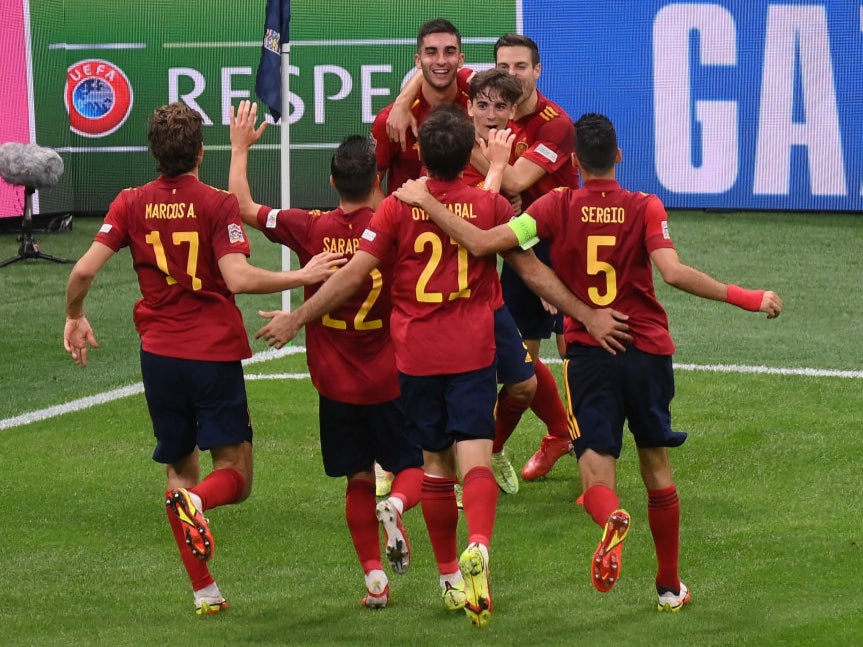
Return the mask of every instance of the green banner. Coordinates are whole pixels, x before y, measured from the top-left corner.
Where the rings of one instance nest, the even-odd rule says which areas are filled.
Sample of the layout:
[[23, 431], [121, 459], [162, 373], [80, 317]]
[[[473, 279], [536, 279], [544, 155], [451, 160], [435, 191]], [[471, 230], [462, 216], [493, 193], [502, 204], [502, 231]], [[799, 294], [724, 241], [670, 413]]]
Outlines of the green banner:
[[[60, 185], [41, 196], [41, 212], [103, 213], [119, 189], [144, 183], [156, 176], [155, 165], [146, 148], [147, 118], [155, 107], [179, 99], [199, 109], [205, 116], [205, 159], [200, 173], [203, 182], [226, 188], [230, 152], [228, 122], [229, 107], [246, 98], [254, 99], [255, 78], [263, 34], [265, 1], [240, 4], [223, 0], [180, 4], [159, 0], [139, 4], [102, 0], [35, 0], [30, 3], [30, 14], [36, 142], [59, 150], [67, 168]], [[291, 204], [300, 207], [334, 207], [337, 199], [328, 182], [330, 154], [341, 139], [348, 134], [368, 134], [375, 113], [392, 101], [405, 77], [414, 68], [416, 30], [423, 21], [443, 15], [461, 30], [467, 65], [490, 64], [495, 38], [516, 29], [516, 10], [513, 2], [493, 7], [449, 0], [432, 3], [329, 1], [296, 0], [292, 3], [290, 79]], [[279, 126], [271, 125], [250, 158], [252, 191], [259, 202], [279, 205]]]

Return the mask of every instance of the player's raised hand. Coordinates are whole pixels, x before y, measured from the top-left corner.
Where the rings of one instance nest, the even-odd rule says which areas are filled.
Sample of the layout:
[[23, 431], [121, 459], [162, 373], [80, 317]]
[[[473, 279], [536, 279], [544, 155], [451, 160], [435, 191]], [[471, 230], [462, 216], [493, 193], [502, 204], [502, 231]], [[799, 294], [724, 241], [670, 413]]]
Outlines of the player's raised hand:
[[95, 337], [91, 326], [85, 316], [77, 318], [71, 318], [67, 317], [64, 329], [64, 348], [69, 353], [76, 364], [82, 367], [87, 367], [87, 360], [88, 346], [96, 349], [100, 347]]
[[324, 281], [332, 275], [341, 266], [347, 263], [348, 259], [341, 254], [330, 252], [321, 252], [311, 258], [302, 269], [298, 271], [303, 275], [303, 283], [306, 285], [313, 285]]
[[235, 113], [234, 105], [230, 107], [230, 139], [233, 148], [247, 149], [259, 141], [268, 124], [264, 119], [259, 126], [255, 126], [258, 108], [257, 104], [248, 100], [244, 100], [239, 103]]
[[264, 339], [269, 346], [280, 349], [297, 335], [301, 326], [297, 322], [296, 314], [283, 311], [259, 311], [258, 314], [262, 317], [271, 321], [256, 332], [255, 339]]
[[505, 166], [508, 164], [515, 136], [510, 128], [502, 129], [490, 129], [487, 142], [479, 138], [479, 145], [482, 152], [492, 166], [497, 165]]

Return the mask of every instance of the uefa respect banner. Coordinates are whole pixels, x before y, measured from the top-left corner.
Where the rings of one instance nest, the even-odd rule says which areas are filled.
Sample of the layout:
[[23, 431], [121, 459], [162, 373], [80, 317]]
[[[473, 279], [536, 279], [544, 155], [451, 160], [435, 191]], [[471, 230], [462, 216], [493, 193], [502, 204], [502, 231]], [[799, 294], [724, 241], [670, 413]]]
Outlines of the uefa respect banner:
[[[241, 4], [219, 0], [179, 5], [163, 0], [140, 3], [119, 3], [112, 0], [31, 0], [36, 136], [40, 144], [56, 148], [64, 158], [66, 172], [60, 186], [43, 195], [43, 211], [104, 212], [120, 188], [144, 183], [155, 176], [155, 164], [146, 149], [147, 117], [156, 106], [180, 99], [201, 112], [205, 122], [202, 180], [219, 187], [227, 186], [229, 159], [229, 108], [243, 99], [255, 99], [255, 74], [261, 53], [265, 0]], [[294, 0], [291, 29], [296, 38], [291, 57], [290, 121], [292, 145], [292, 203], [296, 206], [334, 206], [338, 200], [328, 182], [330, 157], [338, 143], [348, 134], [368, 134], [375, 113], [393, 100], [407, 74], [413, 69], [417, 29], [427, 18], [445, 16], [462, 30], [467, 61], [480, 65], [491, 60], [493, 43], [500, 34], [516, 30], [515, 5], [496, 7], [492, 16], [476, 13], [469, 3], [447, 0], [435, 3], [433, 16], [423, 3]], [[250, 155], [250, 182], [258, 201], [279, 206], [279, 126], [271, 127]]]
[[[390, 102], [413, 67], [416, 28], [426, 19], [444, 15], [461, 29], [468, 66], [489, 66], [494, 40], [503, 33], [521, 31], [538, 41], [542, 57], [541, 90], [576, 118], [584, 112], [604, 112], [616, 123], [625, 159], [617, 172], [625, 187], [655, 193], [671, 208], [818, 210], [863, 211], [863, 152], [859, 124], [863, 122], [863, 10], [847, 2], [701, 2], [575, 3], [529, 0], [494, 5], [443, 0], [432, 5], [379, 0], [366, 2], [293, 0], [291, 7], [290, 93], [287, 120], [291, 129], [291, 203], [304, 208], [334, 206], [337, 198], [328, 183], [329, 157], [344, 135], [368, 133], [375, 113]], [[265, 0], [240, 5], [221, 0], [179, 5], [174, 2], [122, 3], [105, 0], [33, 0], [29, 3], [34, 137], [38, 143], [61, 151], [67, 170], [59, 186], [41, 195], [41, 211], [104, 212], [119, 189], [149, 181], [156, 168], [146, 149], [147, 117], [155, 106], [179, 99], [202, 111], [205, 121], [205, 158], [201, 178], [214, 186], [226, 187], [229, 154], [228, 109], [243, 99], [255, 99], [255, 74], [261, 53]], [[270, 128], [249, 159], [252, 191], [258, 201], [279, 206], [279, 125]]]

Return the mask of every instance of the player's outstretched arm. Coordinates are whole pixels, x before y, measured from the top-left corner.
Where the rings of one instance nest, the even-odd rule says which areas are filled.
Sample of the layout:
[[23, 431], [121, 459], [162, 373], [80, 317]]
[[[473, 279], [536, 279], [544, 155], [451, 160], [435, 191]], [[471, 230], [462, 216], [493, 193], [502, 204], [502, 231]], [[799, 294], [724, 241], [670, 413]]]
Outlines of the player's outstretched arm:
[[360, 288], [365, 278], [378, 264], [378, 259], [367, 252], [358, 251], [349, 263], [323, 284], [319, 290], [296, 310], [289, 313], [282, 311], [259, 311], [259, 315], [270, 321], [256, 332], [255, 339], [263, 338], [271, 346], [281, 348], [295, 337], [303, 326], [340, 306]]
[[572, 293], [552, 269], [540, 261], [532, 251], [511, 250], [504, 257], [506, 262], [516, 270], [530, 290], [583, 324], [589, 333], [599, 344], [602, 348], [612, 354], [625, 351], [625, 343], [631, 342], [632, 338], [628, 331], [630, 326], [626, 323], [628, 316], [623, 313], [609, 308], [596, 309], [585, 303]]
[[317, 254], [301, 270], [278, 272], [267, 270], [250, 264], [242, 253], [230, 253], [218, 258], [219, 268], [229, 290], [234, 293], [267, 294], [291, 289], [303, 285], [315, 284], [327, 279], [335, 273], [339, 266], [343, 265], [348, 261], [342, 255], [330, 252]]
[[259, 141], [267, 125], [264, 119], [258, 127], [255, 126], [257, 115], [257, 104], [247, 100], [243, 100], [239, 104], [235, 115], [235, 108], [231, 106], [230, 117], [231, 159], [229, 173], [229, 190], [237, 196], [240, 206], [240, 214], [244, 223], [258, 229], [257, 214], [261, 205], [255, 203], [252, 197], [249, 185], [247, 172], [249, 151], [252, 145]]
[[730, 303], [746, 310], [765, 313], [770, 318], [777, 318], [781, 313], [783, 305], [781, 299], [775, 292], [762, 290], [748, 290], [735, 285], [722, 283], [707, 274], [680, 261], [677, 251], [672, 248], [661, 248], [651, 252], [651, 260], [667, 284], [700, 297]]
[[84, 301], [97, 274], [114, 253], [112, 249], [100, 242], [93, 242], [87, 252], [77, 261], [70, 274], [66, 290], [66, 320], [64, 328], [64, 347], [76, 364], [82, 367], [87, 367], [88, 347], [100, 348], [89, 322], [85, 316], [83, 309]]
[[510, 249], [518, 245], [517, 237], [508, 225], [500, 225], [488, 230], [480, 229], [454, 214], [429, 193], [424, 179], [408, 181], [392, 194], [401, 201], [422, 208], [436, 224], [474, 256], [483, 256]]

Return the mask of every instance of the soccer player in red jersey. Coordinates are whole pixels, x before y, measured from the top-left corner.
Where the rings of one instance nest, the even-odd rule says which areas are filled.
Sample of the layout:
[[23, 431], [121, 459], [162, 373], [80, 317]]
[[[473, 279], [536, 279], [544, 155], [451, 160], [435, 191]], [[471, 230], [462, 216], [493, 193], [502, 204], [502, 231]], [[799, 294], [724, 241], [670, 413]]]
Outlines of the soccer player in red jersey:
[[[573, 121], [562, 108], [539, 92], [537, 84], [541, 71], [541, 63], [537, 44], [529, 37], [518, 34], [507, 34], [498, 39], [494, 48], [496, 68], [514, 76], [522, 84], [522, 95], [517, 104], [516, 113], [509, 125], [515, 135], [513, 150], [514, 162], [504, 170], [500, 188], [506, 193], [521, 196], [523, 210], [548, 191], [559, 186], [578, 187], [578, 175], [570, 162], [573, 150]], [[562, 316], [530, 291], [517, 273], [509, 265], [504, 265], [501, 275], [504, 298], [524, 338], [528, 349], [534, 359], [538, 382], [535, 411], [537, 406], [551, 422], [538, 450], [524, 465], [521, 476], [526, 480], [535, 480], [545, 476], [553, 467], [557, 460], [571, 451], [564, 411], [553, 375], [539, 358], [541, 340], [550, 338], [552, 332], [561, 333]], [[505, 398], [498, 404], [499, 416], [507, 417], [511, 433], [524, 411], [522, 404]], [[542, 243], [533, 249], [542, 262], [549, 263], [547, 244]], [[477, 157], [478, 169], [481, 173], [485, 169], [483, 157]], [[496, 444], [502, 447], [509, 436], [496, 437]]]
[[[413, 91], [409, 99], [404, 99], [404, 109], [414, 124], [422, 123], [432, 108], [438, 105], [457, 105], [466, 111], [467, 99], [467, 79], [473, 71], [461, 67], [464, 61], [460, 32], [451, 22], [442, 18], [427, 20], [420, 26], [417, 36], [417, 51], [414, 57], [416, 68], [420, 71], [411, 79]], [[420, 177], [422, 165], [419, 156], [415, 129], [404, 136], [400, 142], [391, 141], [387, 134], [387, 121], [394, 104], [390, 104], [382, 109], [376, 116], [371, 129], [371, 137], [375, 147], [380, 183], [375, 189], [373, 205], [378, 205], [384, 196], [383, 186], [388, 194], [407, 180]], [[392, 473], [377, 466], [377, 493], [385, 496], [391, 489]]]
[[[388, 561], [397, 573], [405, 573], [410, 563], [410, 547], [401, 520], [403, 513], [419, 503], [423, 476], [421, 447], [405, 434], [393, 345], [390, 335], [390, 283], [393, 269], [385, 263], [369, 273], [359, 291], [338, 308], [306, 325], [306, 353], [311, 379], [319, 394], [319, 419], [321, 450], [326, 475], [346, 478], [346, 520], [365, 579], [366, 591], [362, 604], [376, 609], [387, 605], [390, 585], [382, 567], [378, 521], [384, 526]], [[239, 199], [241, 216], [246, 224], [262, 231], [271, 241], [286, 245], [297, 253], [302, 266], [321, 251], [334, 250], [352, 257], [372, 216], [372, 193], [378, 182], [374, 147], [367, 137], [356, 135], [345, 138], [332, 157], [330, 182], [339, 195], [339, 207], [329, 212], [300, 209], [277, 210], [254, 202], [248, 185], [247, 170], [249, 148], [261, 138], [267, 122], [256, 127], [257, 105], [243, 100], [231, 115], [232, 153], [229, 186]], [[395, 475], [390, 496], [377, 505], [373, 464], [376, 460]], [[306, 286], [305, 297], [310, 298], [320, 286]]]
[[[377, 209], [351, 261], [297, 310], [263, 327], [256, 335], [279, 347], [294, 337], [299, 328], [338, 306], [352, 294], [368, 272], [385, 262], [393, 262], [391, 327], [408, 429], [422, 444], [425, 457], [422, 508], [441, 577], [444, 599], [449, 607], [449, 594], [464, 581], [466, 600], [464, 608], [470, 621], [481, 628], [491, 620], [492, 602], [488, 584], [488, 554], [499, 489], [489, 466], [494, 429], [493, 407], [496, 398], [494, 312], [499, 284], [495, 256], [473, 257], [441, 231], [423, 212], [388, 196]], [[418, 131], [422, 158], [429, 171], [428, 188], [459, 216], [485, 229], [508, 221], [513, 213], [510, 203], [500, 195], [466, 186], [459, 177], [469, 160], [475, 130], [459, 108], [442, 105], [430, 114]], [[453, 488], [456, 474], [452, 448], [463, 478], [463, 500], [469, 546], [457, 557], [457, 512]], [[576, 309], [580, 306], [556, 297], [550, 288], [566, 291], [550, 270], [537, 261], [541, 269], [529, 268], [537, 278], [537, 289], [549, 295], [552, 301]], [[518, 254], [519, 260], [529, 264], [534, 255]]]
[[[107, 261], [123, 247], [129, 247], [143, 297], [134, 305], [133, 318], [141, 339], [141, 365], [145, 394], [156, 437], [155, 461], [166, 464], [167, 483], [166, 500], [169, 523], [194, 591], [197, 615], [215, 614], [228, 606], [208, 568], [215, 546], [204, 512], [215, 507], [245, 501], [252, 489], [252, 434], [241, 360], [252, 355], [242, 315], [235, 303], [234, 293], [273, 293], [326, 279], [344, 259], [338, 254], [322, 254], [298, 272], [273, 272], [254, 267], [246, 261], [250, 251], [240, 217], [237, 200], [232, 194], [201, 183], [197, 171], [203, 157], [201, 114], [179, 102], [157, 108], [151, 117], [148, 137], [150, 149], [157, 161], [160, 178], [143, 186], [124, 190], [114, 199], [93, 244], [72, 269], [67, 286], [64, 346], [78, 365], [87, 366], [89, 347], [99, 347], [84, 311], [84, 301], [96, 276]], [[198, 450], [211, 452], [213, 471], [201, 481]]]
[[[513, 318], [502, 298], [495, 312], [495, 334], [498, 382], [503, 385], [498, 394], [495, 419], [496, 428], [491, 460], [493, 472], [501, 490], [509, 494], [517, 494], [519, 487], [518, 476], [504, 451], [504, 444], [511, 434], [525, 409], [534, 404], [537, 387], [537, 379], [532, 358]], [[521, 86], [514, 76], [492, 69], [472, 75], [469, 85], [468, 115], [473, 119], [477, 137], [470, 158], [482, 157], [485, 161], [489, 143], [489, 130], [505, 129], [516, 108], [516, 101], [521, 97]], [[503, 171], [511, 160], [508, 151], [496, 166], [492, 177], [490, 168], [481, 174], [471, 162], [465, 170], [462, 177], [466, 184], [498, 192]], [[565, 412], [558, 399], [557, 415], [548, 416], [549, 407], [540, 406], [541, 399], [536, 401], [535, 413], [551, 428], [556, 426], [565, 434], [567, 426]]]
[[[573, 122], [562, 108], [542, 95], [537, 88], [541, 67], [538, 47], [532, 39], [518, 34], [507, 34], [498, 39], [494, 49], [496, 68], [515, 77], [522, 86], [514, 115], [508, 124], [516, 135], [512, 163], [505, 167], [500, 190], [507, 195], [519, 197], [518, 203], [523, 208], [547, 191], [559, 186], [578, 187], [578, 176], [570, 161], [573, 148]], [[562, 332], [562, 317], [554, 308], [532, 293], [510, 265], [505, 264], [501, 273], [504, 299], [521, 333], [533, 361], [537, 380], [537, 388], [529, 407], [546, 423], [548, 431], [538, 450], [524, 465], [521, 476], [526, 480], [535, 480], [546, 476], [558, 459], [572, 450], [567, 431], [566, 417], [554, 376], [539, 358], [541, 340], [549, 338], [553, 331]], [[497, 407], [498, 428], [494, 448], [500, 473], [514, 471], [502, 449], [529, 405], [507, 389], [503, 389]], [[407, 101], [416, 94], [415, 83], [408, 82], [388, 115], [387, 133], [397, 141], [408, 137], [414, 127], [405, 108]], [[471, 164], [482, 177], [488, 172], [489, 162], [478, 150], [471, 157]], [[548, 244], [543, 242], [534, 250], [540, 259], [548, 265]]]
[[[436, 105], [457, 105], [466, 111], [467, 99], [467, 79], [473, 71], [463, 68], [464, 56], [461, 47], [461, 34], [449, 20], [438, 18], [425, 22], [418, 30], [415, 63], [419, 71], [413, 86], [413, 92], [406, 106], [414, 123], [421, 124]], [[376, 153], [379, 174], [388, 194], [407, 180], [420, 177], [422, 164], [419, 156], [415, 130], [406, 135], [402, 142], [391, 141], [387, 134], [387, 120], [393, 107], [391, 103], [378, 113], [372, 125], [371, 135], [376, 144]], [[384, 197], [379, 191], [376, 204]]]
[[622, 547], [630, 526], [630, 515], [621, 508], [616, 491], [616, 463], [621, 451], [625, 421], [633, 434], [648, 498], [648, 518], [658, 561], [656, 584], [659, 611], [677, 611], [690, 600], [690, 593], [678, 576], [680, 505], [667, 450], [683, 443], [687, 435], [671, 430], [670, 403], [675, 391], [671, 359], [674, 349], [665, 312], [656, 298], [653, 283], [653, 265], [668, 284], [700, 297], [728, 303], [775, 318], [782, 312], [782, 302], [777, 293], [725, 284], [681, 262], [670, 237], [666, 210], [656, 196], [624, 190], [615, 179], [615, 166], [622, 159], [613, 125], [605, 116], [587, 113], [576, 123], [576, 162], [585, 184], [581, 189], [561, 188], [535, 201], [525, 213], [504, 226], [484, 231], [455, 218], [426, 192], [421, 182], [407, 183], [395, 195], [418, 206], [474, 255], [509, 249], [516, 244], [527, 248], [542, 238], [550, 240], [552, 265], [568, 287], [581, 299], [599, 308], [612, 307], [627, 312], [632, 340], [624, 352], [608, 353], [604, 343], [598, 347], [589, 327], [569, 316], [565, 318], [567, 395], [571, 424], [570, 428], [582, 478], [585, 510], [604, 531], [591, 562], [591, 581], [600, 592], [609, 591], [620, 578]]

